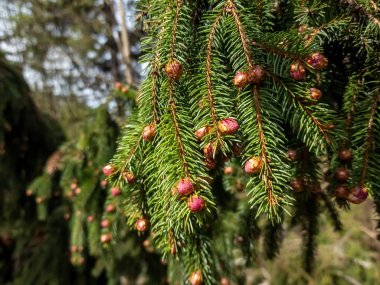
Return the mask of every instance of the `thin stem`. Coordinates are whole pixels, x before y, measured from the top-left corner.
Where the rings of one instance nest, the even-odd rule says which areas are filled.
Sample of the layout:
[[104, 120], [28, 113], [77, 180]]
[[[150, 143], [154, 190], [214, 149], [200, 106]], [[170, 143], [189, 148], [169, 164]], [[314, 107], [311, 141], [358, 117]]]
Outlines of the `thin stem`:
[[165, 26], [161, 26], [160, 30], [158, 34], [158, 38], [156, 46], [155, 45], [154, 57], [152, 61], [152, 70], [151, 75], [152, 79], [151, 88], [152, 108], [153, 118], [155, 126], [159, 123], [159, 119], [157, 107], [157, 97], [156, 82], [159, 72], [159, 66], [158, 68], [159, 62], [159, 56], [160, 58], [159, 51], [159, 46], [160, 46], [164, 31], [166, 31]]
[[125, 169], [130, 162], [136, 151], [138, 146], [139, 146], [140, 142], [142, 138], [141, 134], [136, 141], [133, 146], [129, 151], [125, 160], [125, 162], [121, 170], [119, 175], [118, 180], [119, 182], [123, 177], [123, 176]]
[[[176, 111], [176, 107], [174, 95], [174, 80], [170, 78], [169, 81], [169, 105], [172, 119], [174, 124], [175, 134], [176, 140], [178, 145], [180, 158], [182, 162], [182, 165], [184, 169], [186, 177], [190, 177], [189, 169], [188, 164], [186, 160], [186, 154], [183, 142], [181, 137], [180, 128]], [[183, 3], [183, 0], [177, 0], [177, 4], [173, 26], [172, 30], [171, 41], [171, 60], [173, 60], [175, 55], [174, 51], [175, 47], [175, 42], [177, 29], [178, 25], [179, 15], [180, 9]]]
[[176, 105], [174, 99], [174, 84], [172, 80], [170, 80], [169, 85], [169, 104], [172, 117], [174, 125], [175, 131], [176, 140], [179, 148], [179, 152], [182, 163], [185, 173], [186, 177], [190, 177], [190, 175], [187, 161], [186, 160], [186, 154], [183, 142], [181, 137], [179, 124], [176, 111]]
[[[254, 106], [256, 113], [256, 117], [258, 126], [259, 138], [260, 142], [261, 156], [264, 163], [264, 172], [261, 178], [265, 184], [268, 195], [269, 206], [270, 205], [272, 206], [278, 203], [273, 195], [273, 187], [272, 183], [271, 178], [272, 171], [269, 165], [269, 160], [266, 149], [266, 143], [261, 116], [260, 96], [256, 84], [253, 89], [254, 101]], [[253, 65], [248, 46], [249, 44], [244, 28], [241, 22], [235, 6], [232, 0], [228, 0], [227, 4], [232, 8], [231, 11], [232, 14], [239, 33], [247, 63], [250, 69]]]
[[296, 54], [294, 54], [288, 53], [278, 48], [269, 46], [262, 43], [258, 43], [253, 41], [252, 44], [253, 45], [259, 47], [259, 48], [282, 56], [288, 58], [299, 61], [303, 63], [306, 63], [304, 59], [298, 55]]
[[235, 5], [232, 0], [228, 0], [227, 3], [231, 8], [231, 12], [234, 18], [235, 23], [237, 27], [241, 40], [243, 47], [243, 48], [247, 63], [250, 69], [251, 68], [254, 67], [253, 66], [249, 50], [248, 46], [249, 46], [247, 37], [242, 24], [239, 17], [238, 12], [237, 14]]
[[270, 205], [272, 205], [276, 204], [276, 200], [273, 196], [273, 187], [272, 182], [270, 179], [272, 171], [269, 165], [269, 160], [266, 149], [266, 141], [263, 128], [260, 101], [260, 96], [256, 84], [253, 88], [254, 102], [254, 107], [256, 112], [256, 116], [258, 128], [260, 144], [261, 156], [262, 159], [264, 164], [264, 173], [262, 177], [263, 180], [266, 186], [268, 194], [268, 198]]
[[180, 9], [183, 3], [183, 1], [181, 0], [177, 0], [177, 5], [176, 10], [175, 17], [173, 25], [171, 41], [171, 59], [173, 60], [175, 57], [175, 41], [178, 24], [179, 15]]
[[159, 121], [157, 107], [157, 99], [156, 82], [157, 73], [154, 69], [152, 76], [151, 90], [152, 106], [152, 110], [154, 123], [156, 126]]
[[216, 114], [214, 103], [214, 100], [212, 92], [212, 83], [211, 74], [212, 48], [212, 44], [216, 31], [217, 28], [222, 17], [222, 15], [219, 15], [216, 19], [213, 25], [209, 35], [208, 38], [206, 52], [206, 75], [207, 83], [208, 99], [210, 106], [210, 111], [213, 122], [215, 129], [217, 138], [220, 143], [222, 141], [218, 127], [217, 128], [218, 120]]
[[287, 92], [288, 93], [294, 98], [301, 107], [303, 111], [304, 111], [317, 127], [319, 132], [320, 132], [328, 144], [331, 144], [331, 139], [326, 131], [324, 126], [313, 114], [302, 102], [292, 91], [288, 89], [285, 83], [273, 74], [269, 72], [266, 73], [276, 82], [280, 83]]

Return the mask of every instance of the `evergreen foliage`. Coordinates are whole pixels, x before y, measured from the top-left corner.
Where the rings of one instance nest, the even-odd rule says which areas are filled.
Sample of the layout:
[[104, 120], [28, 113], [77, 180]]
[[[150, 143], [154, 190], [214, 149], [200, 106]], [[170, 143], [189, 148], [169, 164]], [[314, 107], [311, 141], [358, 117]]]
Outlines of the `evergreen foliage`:
[[[15, 284], [76, 284], [119, 284], [128, 281], [135, 284], [139, 275], [144, 274], [146, 284], [248, 284], [247, 272], [251, 267], [260, 269], [264, 277], [268, 275], [262, 267], [267, 259], [281, 258], [292, 230], [301, 232], [302, 269], [297, 266], [290, 271], [274, 269], [277, 283], [306, 284], [317, 267], [316, 256], [319, 235], [327, 217], [335, 231], [343, 230], [339, 208], [347, 210], [365, 201], [369, 192], [375, 210], [380, 216], [380, 111], [380, 14], [378, 1], [350, 0], [333, 1], [303, 0], [208, 0], [141, 0], [137, 3], [141, 13], [140, 21], [146, 35], [142, 43], [142, 63], [147, 66], [146, 77], [139, 92], [116, 87], [118, 114], [132, 113], [121, 132], [110, 114], [108, 104], [89, 110], [83, 122], [83, 131], [57, 148], [58, 140], [48, 139], [39, 144], [49, 150], [49, 158], [37, 152], [30, 154], [36, 166], [30, 174], [19, 165], [13, 166], [23, 148], [10, 152], [8, 119], [17, 120], [21, 105], [13, 103], [28, 89], [11, 67], [0, 60], [1, 93], [12, 95], [1, 97], [0, 121], [5, 127], [0, 136], [0, 162], [11, 175], [20, 171], [23, 179], [15, 193], [9, 191], [13, 185], [0, 188], [5, 198], [0, 201], [1, 218], [6, 221], [1, 227], [1, 252], [6, 260], [16, 257], [17, 263], [0, 263], [1, 280]], [[342, 280], [352, 280], [340, 272], [328, 269], [329, 275], [320, 284], [341, 284]], [[13, 229], [10, 216], [20, 201], [25, 208]], [[137, 108], [134, 112], [121, 108], [133, 106], [135, 94]], [[37, 135], [49, 126], [42, 123], [43, 128], [34, 130]], [[363, 281], [373, 282], [377, 278], [363, 277]], [[14, 177], [0, 181], [18, 181]], [[256, 282], [270, 281], [259, 277]], [[84, 8], [93, 6], [86, 2]]]
[[[236, 0], [204, 1], [168, 0], [142, 1], [138, 3], [145, 16], [143, 20], [147, 35], [143, 43], [143, 62], [148, 63], [147, 78], [143, 84], [138, 102], [138, 113], [136, 121], [127, 127], [119, 143], [117, 153], [111, 161], [114, 170], [109, 181], [128, 195], [124, 212], [132, 228], [140, 216], [149, 219], [154, 245], [169, 262], [170, 281], [174, 283], [199, 284], [199, 271], [205, 284], [213, 284], [226, 273], [234, 273], [234, 266], [221, 254], [228, 255], [234, 246], [227, 231], [241, 233], [241, 227], [248, 231], [240, 239], [245, 246], [244, 253], [252, 257], [255, 235], [260, 233], [254, 219], [268, 219], [265, 232], [267, 257], [274, 257], [280, 246], [282, 224], [288, 215], [292, 215], [293, 224], [299, 224], [303, 229], [305, 270], [312, 272], [319, 216], [325, 208], [337, 231], [342, 228], [336, 207], [363, 202], [368, 191], [378, 206], [379, 200], [379, 182], [378, 153], [380, 120], [379, 115], [379, 13], [376, 1], [242, 1]], [[184, 195], [180, 192], [181, 178], [191, 183], [191, 190]], [[227, 217], [231, 222], [233, 215], [238, 223], [235, 229], [223, 229]], [[127, 169], [138, 181], [132, 184], [122, 179]], [[204, 207], [193, 209], [193, 201], [201, 197]], [[334, 193], [340, 185], [348, 192], [344, 196]], [[352, 152], [354, 158], [342, 158], [342, 151]], [[243, 221], [233, 213], [241, 208]], [[152, 133], [147, 141], [145, 136], [148, 126]], [[246, 174], [241, 173], [236, 163], [242, 165]], [[237, 191], [243, 188], [247, 198]]]

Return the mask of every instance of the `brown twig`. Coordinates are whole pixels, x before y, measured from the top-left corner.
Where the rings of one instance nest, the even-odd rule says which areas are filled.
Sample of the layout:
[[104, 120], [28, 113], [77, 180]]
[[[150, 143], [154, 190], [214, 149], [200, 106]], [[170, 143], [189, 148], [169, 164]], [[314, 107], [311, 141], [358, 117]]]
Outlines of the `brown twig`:
[[[190, 174], [188, 164], [186, 160], [186, 153], [180, 132], [180, 128], [178, 120], [176, 111], [176, 107], [174, 95], [174, 80], [170, 78], [169, 81], [169, 105], [173, 122], [174, 123], [175, 135], [179, 150], [180, 157], [185, 173], [186, 177], [190, 177]], [[183, 3], [183, 0], [177, 0], [177, 4], [173, 26], [172, 30], [171, 41], [171, 60], [174, 60], [175, 54], [174, 49], [175, 51], [175, 41], [178, 23], [180, 9]]]
[[275, 81], [281, 84], [284, 88], [299, 104], [303, 110], [313, 122], [317, 127], [319, 132], [321, 133], [328, 144], [331, 144], [331, 139], [327, 132], [326, 133], [324, 125], [313, 115], [313, 114], [310, 110], [306, 108], [306, 107], [301, 101], [292, 91], [287, 88], [283, 81], [278, 78], [273, 74], [269, 72], [266, 73]]
[[236, 11], [236, 9], [235, 5], [232, 0], [228, 0], [227, 3], [231, 8], [231, 12], [234, 18], [235, 23], [237, 27], [241, 40], [243, 47], [243, 48], [247, 63], [249, 67], [250, 68], [254, 67], [253, 66], [249, 50], [248, 45], [248, 40], [238, 14]]
[[174, 100], [174, 84], [172, 80], [170, 80], [169, 87], [169, 104], [175, 130], [175, 134], [179, 149], [180, 156], [185, 173], [186, 177], [190, 177], [188, 166], [186, 159], [186, 154], [180, 133], [180, 129], [177, 117], [175, 101]]
[[[262, 180], [266, 186], [268, 195], [268, 200], [270, 205], [275, 205], [277, 202], [273, 195], [273, 187], [272, 183], [271, 178], [272, 171], [269, 165], [269, 159], [266, 150], [266, 142], [261, 116], [260, 97], [256, 84], [253, 89], [254, 104], [254, 108], [256, 112], [256, 116], [258, 127], [259, 136], [261, 153], [262, 159], [264, 163], [264, 172], [262, 176]], [[250, 69], [253, 67], [251, 56], [248, 48], [249, 44], [247, 37], [245, 33], [244, 28], [241, 22], [235, 6], [232, 0], [228, 0], [227, 4], [231, 7], [231, 12], [232, 14], [239, 33], [247, 63]]]
[[181, 0], [177, 0], [177, 5], [176, 10], [175, 17], [172, 30], [171, 45], [171, 59], [173, 60], [175, 56], [174, 52], [175, 50], [174, 45], [175, 47], [175, 41], [178, 24], [179, 15], [180, 9], [183, 3], [183, 1]]
[[208, 99], [210, 107], [210, 111], [213, 122], [215, 129], [217, 140], [221, 143], [222, 140], [220, 134], [217, 124], [218, 124], [218, 122], [215, 109], [213, 96], [212, 91], [211, 67], [212, 53], [212, 42], [214, 38], [216, 31], [217, 28], [222, 17], [222, 15], [219, 15], [216, 19], [213, 25], [209, 35], [208, 38], [206, 50], [206, 75], [207, 85]]
[[272, 172], [270, 167], [269, 164], [269, 160], [266, 149], [266, 141], [263, 128], [261, 116], [260, 96], [256, 85], [253, 87], [254, 103], [254, 107], [256, 112], [256, 116], [258, 128], [260, 144], [261, 153], [261, 157], [264, 164], [264, 170], [263, 179], [265, 186], [266, 184], [268, 194], [268, 198], [270, 205], [272, 205], [276, 204], [276, 201], [273, 196], [273, 187], [271, 179], [270, 181], [270, 176]]

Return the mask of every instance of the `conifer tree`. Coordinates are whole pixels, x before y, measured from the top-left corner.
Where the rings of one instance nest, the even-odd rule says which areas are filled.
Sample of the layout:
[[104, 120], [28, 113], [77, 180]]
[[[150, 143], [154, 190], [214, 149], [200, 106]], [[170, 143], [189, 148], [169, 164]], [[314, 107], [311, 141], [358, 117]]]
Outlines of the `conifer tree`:
[[[303, 230], [305, 270], [312, 272], [319, 218], [322, 211], [328, 211], [336, 230], [341, 228], [336, 205], [347, 208], [365, 201], [370, 192], [378, 209], [380, 201], [379, 160], [380, 126], [379, 99], [380, 37], [379, 4], [374, 1], [254, 1], [232, 0], [203, 1], [169, 0], [141, 1], [139, 6], [145, 16], [146, 37], [143, 43], [143, 62], [148, 64], [147, 78], [142, 85], [138, 103], [138, 118], [134, 123], [128, 122], [116, 154], [107, 167], [110, 183], [122, 191], [125, 203], [124, 212], [130, 226], [140, 232], [150, 231], [154, 244], [168, 263], [168, 277], [171, 284], [226, 284], [239, 281], [233, 261], [234, 236], [239, 235], [238, 243], [249, 263], [255, 253], [255, 238], [261, 231], [257, 221], [266, 220], [265, 239], [266, 257], [273, 258], [281, 245], [283, 220], [292, 215], [292, 225], [299, 224]], [[237, 195], [242, 189], [246, 195]]]

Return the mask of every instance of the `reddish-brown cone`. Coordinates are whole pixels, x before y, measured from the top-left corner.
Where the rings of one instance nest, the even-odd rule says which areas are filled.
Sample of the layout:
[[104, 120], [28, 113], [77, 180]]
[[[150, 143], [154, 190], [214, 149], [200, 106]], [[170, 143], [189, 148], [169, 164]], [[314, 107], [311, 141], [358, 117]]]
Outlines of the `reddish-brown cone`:
[[104, 175], [108, 176], [112, 175], [112, 174], [114, 171], [114, 167], [112, 165], [108, 164], [105, 166], [104, 166], [102, 170], [103, 170]]
[[341, 161], [346, 163], [347, 162], [351, 161], [351, 160], [353, 156], [352, 151], [348, 150], [349, 149], [345, 149], [340, 151], [338, 156]]
[[169, 78], [173, 80], [179, 80], [182, 74], [182, 65], [178, 61], [173, 59], [166, 65], [165, 70], [166, 73]]
[[230, 282], [228, 278], [226, 277], [222, 277], [220, 280], [220, 285], [230, 285]]
[[101, 243], [106, 244], [104, 243], [108, 243], [110, 242], [112, 237], [110, 233], [105, 234], [101, 235], [100, 239]]
[[121, 90], [122, 88], [122, 84], [120, 82], [116, 82], [115, 85], [115, 89], [117, 90]]
[[140, 218], [136, 221], [135, 226], [136, 230], [140, 232], [145, 232], [149, 227], [149, 221], [147, 219], [143, 218]]
[[116, 187], [112, 187], [114, 188], [111, 188], [111, 195], [114, 197], [119, 196], [121, 193], [120, 188]]
[[91, 222], [90, 223], [94, 221], [95, 217], [93, 215], [89, 215], [87, 218], [87, 222]]
[[247, 72], [248, 76], [248, 81], [253, 84], [259, 84], [265, 77], [265, 71], [263, 67], [259, 65], [255, 65]]
[[307, 63], [317, 70], [321, 70], [327, 67], [328, 63], [328, 59], [322, 54], [317, 52], [315, 53], [314, 53], [307, 59]]
[[108, 181], [107, 183], [107, 180], [103, 179], [102, 181], [101, 179], [100, 185], [102, 189], [105, 189], [107, 185]]
[[206, 157], [205, 161], [205, 165], [207, 169], [211, 170], [215, 169], [217, 165], [215, 160], [211, 159], [207, 159]]
[[321, 90], [320, 90], [316, 88], [310, 88], [310, 97], [311, 99], [316, 101], [320, 99], [322, 97], [322, 93]]
[[238, 71], [235, 76], [233, 82], [234, 85], [239, 88], [243, 88], [247, 86], [249, 83], [249, 77], [247, 73], [248, 72], [244, 72]]
[[193, 285], [199, 285], [203, 284], [203, 279], [202, 272], [201, 270], [197, 270], [197, 271], [191, 273], [189, 279], [190, 284]]
[[340, 182], [344, 183], [345, 182], [349, 179], [349, 173], [348, 169], [347, 169], [343, 167], [341, 168], [336, 169], [335, 174], [336, 179]]
[[128, 184], [134, 184], [136, 181], [137, 180], [135, 176], [130, 172], [124, 172], [124, 177]]
[[182, 178], [178, 183], [176, 187], [177, 189], [177, 193], [182, 196], [185, 196], [193, 193], [195, 189], [194, 185], [190, 179], [188, 178]]
[[198, 140], [200, 140], [204, 137], [210, 132], [212, 128], [210, 126], [206, 126], [204, 127], [203, 127], [195, 131], [195, 136], [196, 136]]
[[260, 173], [260, 172], [262, 168], [262, 160], [260, 157], [256, 156], [251, 158], [245, 163], [244, 168], [245, 172], [251, 174], [256, 174]]
[[115, 205], [114, 204], [110, 204], [106, 206], [106, 212], [109, 213], [113, 213], [116, 209]]
[[224, 167], [224, 174], [228, 175], [232, 175], [234, 172], [234, 168], [231, 166], [228, 166]]
[[226, 135], [230, 135], [234, 134], [238, 131], [239, 127], [239, 125], [235, 118], [227, 118], [222, 120], [218, 122], [218, 128], [221, 134]]
[[211, 142], [210, 142], [203, 148], [203, 152], [206, 159], [213, 160], [214, 158], [218, 153], [220, 149], [219, 145], [216, 145], [215, 147], [215, 143]]
[[81, 187], [80, 189], [79, 187], [74, 190], [74, 195], [79, 195], [81, 192]]
[[303, 185], [303, 183], [301, 179], [298, 178], [293, 180], [290, 183], [290, 185], [294, 192], [302, 192], [304, 190]]
[[154, 124], [150, 124], [150, 125], [144, 127], [142, 134], [143, 139], [148, 142], [152, 140], [154, 138], [155, 134], [155, 126]]
[[70, 188], [71, 190], [75, 190], [78, 186], [78, 184], [74, 182], [70, 184]]
[[203, 198], [197, 195], [194, 195], [190, 197], [187, 202], [187, 206], [191, 212], [195, 213], [198, 212], [202, 211], [205, 206], [205, 202]]
[[349, 190], [347, 186], [348, 185], [341, 184], [343, 185], [339, 185], [335, 190], [335, 194], [334, 192], [336, 198], [343, 199], [347, 199], [349, 194]]
[[298, 81], [305, 80], [306, 76], [306, 71], [302, 64], [300, 62], [296, 62], [292, 64], [291, 63], [290, 70], [290, 75], [293, 79]]
[[368, 190], [363, 186], [356, 186], [349, 194], [347, 200], [354, 204], [359, 204], [363, 202], [367, 199], [368, 195]]
[[108, 228], [110, 225], [110, 221], [106, 219], [105, 219], [101, 221], [101, 227], [104, 228]]
[[290, 161], [295, 161], [297, 158], [297, 152], [294, 150], [291, 149], [287, 151], [286, 156]]

